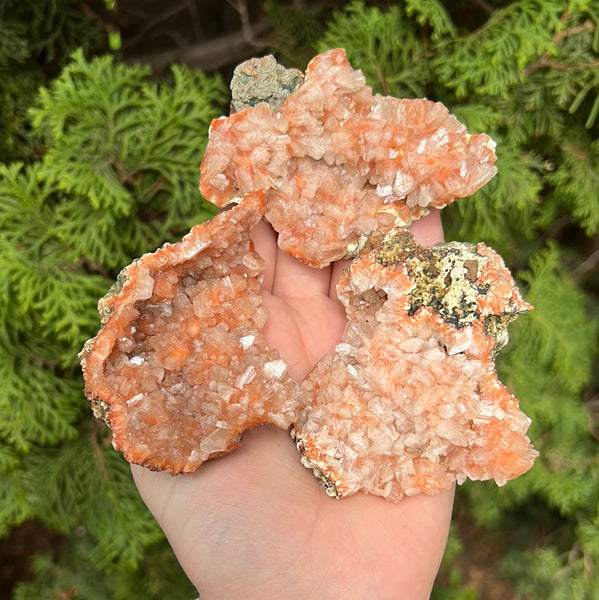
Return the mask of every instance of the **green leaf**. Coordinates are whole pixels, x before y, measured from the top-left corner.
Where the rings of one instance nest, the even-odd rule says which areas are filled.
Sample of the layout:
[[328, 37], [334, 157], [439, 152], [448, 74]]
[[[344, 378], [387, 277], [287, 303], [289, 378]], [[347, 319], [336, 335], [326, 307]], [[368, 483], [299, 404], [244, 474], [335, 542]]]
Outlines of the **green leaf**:
[[582, 134], [561, 145], [561, 160], [554, 171], [546, 176], [547, 181], [554, 187], [550, 198], [563, 207], [577, 219], [588, 235], [592, 235], [599, 231], [599, 196], [596, 192], [599, 188], [599, 142], [588, 143], [586, 135]]
[[424, 97], [428, 76], [428, 69], [424, 60], [427, 53], [426, 43], [417, 36], [411, 21], [400, 7], [396, 5], [390, 7], [388, 11], [384, 12], [374, 7], [368, 7], [360, 0], [349, 3], [342, 11], [336, 12], [318, 46], [320, 51], [341, 46], [345, 48], [350, 62], [354, 68], [361, 68], [369, 85], [372, 85], [375, 91], [400, 97]]
[[416, 16], [417, 22], [421, 25], [429, 25], [432, 29], [430, 36], [434, 42], [444, 36], [449, 36], [454, 37], [458, 34], [456, 28], [451, 18], [442, 3], [435, 0], [406, 0], [406, 13], [409, 17]]
[[127, 567], [131, 568], [138, 564], [146, 547], [162, 540], [162, 533], [150, 513], [146, 510], [133, 482], [129, 464], [111, 447], [109, 437], [103, 433], [104, 427], [93, 421], [91, 417], [84, 435], [64, 444], [58, 449], [35, 449], [25, 458], [30, 494], [37, 499], [36, 511], [41, 519], [56, 530], [66, 532], [82, 525], [96, 541], [96, 547], [92, 554], [93, 561], [101, 568]]
[[508, 3], [502, 8], [493, 11], [486, 23], [476, 31], [455, 39], [444, 39], [437, 45], [437, 53], [433, 60], [434, 69], [439, 79], [447, 88], [454, 89], [458, 98], [465, 98], [470, 94], [506, 97], [514, 86], [524, 81], [526, 68], [545, 54], [555, 54], [554, 34], [562, 29], [560, 18], [563, 11], [563, 3], [556, 0], [521, 0]]

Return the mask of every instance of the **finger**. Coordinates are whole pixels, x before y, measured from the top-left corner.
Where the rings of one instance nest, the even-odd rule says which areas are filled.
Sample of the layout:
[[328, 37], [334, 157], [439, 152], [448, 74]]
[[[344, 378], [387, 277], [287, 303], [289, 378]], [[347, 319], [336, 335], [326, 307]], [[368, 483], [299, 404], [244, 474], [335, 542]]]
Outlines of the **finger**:
[[295, 258], [279, 249], [276, 259], [276, 267], [272, 289], [273, 294], [281, 297], [292, 298], [319, 295], [328, 296], [331, 282], [331, 268], [317, 269], [307, 266]]
[[250, 237], [254, 245], [254, 249], [264, 261], [265, 265], [264, 277], [262, 288], [271, 293], [275, 274], [278, 251], [277, 242], [277, 233], [266, 221], [262, 220], [251, 230]]
[[178, 487], [184, 484], [184, 477], [173, 477], [165, 471], [153, 471], [135, 464], [131, 464], [130, 466], [133, 477], [140, 494], [148, 508], [162, 527], [164, 526], [168, 516], [167, 508], [171, 498]]
[[332, 272], [330, 280], [329, 295], [331, 298], [338, 299], [337, 292], [337, 284], [340, 276], [343, 271], [348, 267], [351, 262], [352, 261], [348, 259], [344, 259], [333, 263], [332, 268]]
[[444, 238], [440, 215], [440, 211], [434, 208], [429, 214], [413, 223], [409, 226], [409, 230], [413, 235], [416, 241], [425, 246], [432, 246], [438, 243], [443, 242]]

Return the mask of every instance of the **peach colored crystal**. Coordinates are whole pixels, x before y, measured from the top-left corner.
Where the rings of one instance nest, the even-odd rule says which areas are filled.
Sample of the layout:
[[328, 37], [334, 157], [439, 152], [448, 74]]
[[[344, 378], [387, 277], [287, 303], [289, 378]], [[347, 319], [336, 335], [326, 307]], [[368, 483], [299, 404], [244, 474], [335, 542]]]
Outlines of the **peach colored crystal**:
[[[193, 229], [179, 244], [168, 244], [125, 268], [114, 288], [99, 304], [103, 327], [81, 352], [86, 394], [96, 415], [112, 428], [113, 444], [130, 462], [183, 474], [237, 447], [244, 430], [267, 423], [291, 430], [304, 465], [311, 468], [331, 496], [340, 497], [363, 491], [395, 500], [417, 493], [437, 493], [467, 479], [494, 479], [500, 485], [530, 469], [536, 454], [525, 434], [530, 422], [496, 374], [493, 357], [507, 343], [507, 326], [518, 314], [531, 308], [522, 298], [501, 258], [487, 246], [452, 243], [426, 248], [416, 243], [403, 225], [474, 191], [495, 175], [493, 143], [486, 135], [471, 135], [441, 104], [423, 100], [402, 100], [374, 95], [338, 48], [314, 58], [296, 91], [291, 90], [302, 75], [282, 70], [271, 60], [257, 60], [239, 70], [244, 89], [239, 112], [211, 123], [209, 145], [201, 167], [201, 191], [210, 200], [221, 207], [233, 202], [235, 206]], [[293, 381], [278, 351], [268, 347], [262, 332], [267, 316], [260, 294], [264, 265], [249, 239], [251, 230], [264, 217], [275, 227], [281, 249], [317, 268], [343, 257], [354, 258], [339, 279], [337, 291], [348, 317], [345, 332], [333, 355], [322, 358], [302, 383]], [[255, 93], [274, 100], [252, 105]]]
[[313, 469], [331, 496], [348, 496], [360, 490], [394, 499], [422, 492], [436, 494], [465, 479], [494, 479], [500, 485], [530, 469], [536, 454], [525, 434], [531, 421], [519, 410], [517, 401], [498, 380], [493, 363], [494, 352], [507, 342], [507, 324], [521, 312], [531, 308], [522, 299], [500, 257], [485, 245], [447, 244], [428, 249], [417, 245], [406, 230], [398, 229], [379, 238], [375, 248], [351, 264], [338, 281], [338, 294], [347, 311], [348, 325], [334, 355], [323, 359], [301, 384], [311, 397], [292, 430], [305, 465]]
[[342, 48], [323, 53], [310, 62], [304, 80], [276, 111], [264, 102], [212, 122], [209, 143], [202, 163], [200, 188], [205, 197], [221, 207], [253, 190], [267, 190], [267, 218], [279, 235], [279, 244], [282, 249], [310, 265], [320, 267], [348, 255], [361, 235], [385, 226], [406, 225], [427, 213], [430, 207], [442, 208], [455, 199], [470, 195], [496, 174], [494, 144], [485, 134], [473, 135], [441, 104], [422, 99], [399, 99], [372, 94], [361, 72], [352, 69]]
[[217, 216], [210, 222], [196, 226], [179, 244], [167, 244], [154, 253], [145, 255], [122, 272], [119, 287], [99, 302], [104, 324], [97, 336], [88, 342], [81, 355], [88, 397], [96, 415], [106, 421], [112, 429], [113, 444], [129, 461], [173, 473], [193, 471], [205, 460], [224, 454], [237, 446], [243, 431], [263, 423], [272, 423], [286, 429], [296, 418], [296, 387], [277, 351], [267, 347], [261, 332], [267, 316], [259, 295], [263, 262], [252, 249], [248, 231], [260, 220], [265, 208], [261, 191], [247, 198], [238, 206]]

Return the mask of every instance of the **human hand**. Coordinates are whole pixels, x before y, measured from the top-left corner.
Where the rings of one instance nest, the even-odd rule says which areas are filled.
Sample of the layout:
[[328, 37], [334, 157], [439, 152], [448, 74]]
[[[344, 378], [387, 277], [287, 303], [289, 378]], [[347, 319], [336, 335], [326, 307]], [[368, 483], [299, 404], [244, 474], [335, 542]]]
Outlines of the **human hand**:
[[[140, 493], [164, 531], [185, 572], [201, 594], [202, 600], [338, 599], [416, 600], [428, 598], [446, 543], [454, 491], [433, 496], [417, 495], [395, 503], [361, 493], [338, 501], [327, 497], [317, 480], [301, 464], [288, 433], [268, 425], [244, 434], [242, 446], [226, 457], [205, 463], [194, 474], [174, 476], [133, 465], [132, 471]], [[277, 249], [275, 232], [263, 221], [252, 234], [257, 252], [265, 259], [266, 267], [262, 296], [270, 315], [263, 333], [270, 346], [278, 349], [292, 376], [300, 382], [323, 355], [333, 352], [345, 326], [345, 313], [335, 294], [335, 285], [344, 264], [340, 262], [321, 270], [311, 269]], [[432, 244], [442, 240], [439, 215], [435, 212], [410, 227], [419, 243]]]

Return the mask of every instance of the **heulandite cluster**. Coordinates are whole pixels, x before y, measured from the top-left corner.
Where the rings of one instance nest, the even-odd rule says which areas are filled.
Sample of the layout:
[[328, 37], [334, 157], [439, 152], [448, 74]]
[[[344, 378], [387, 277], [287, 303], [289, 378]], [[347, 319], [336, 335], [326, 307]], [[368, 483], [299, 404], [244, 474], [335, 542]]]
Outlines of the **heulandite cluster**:
[[[425, 100], [403, 100], [371, 94], [361, 72], [352, 70], [342, 49], [336, 49], [315, 57], [304, 75], [278, 66], [272, 57], [247, 62], [236, 70], [233, 115], [212, 122], [209, 142], [201, 167], [201, 193], [218, 206], [234, 206], [192, 230], [179, 244], [168, 244], [128, 266], [99, 306], [103, 327], [81, 352], [87, 394], [95, 414], [112, 428], [113, 444], [129, 461], [176, 474], [194, 471], [202, 462], [234, 450], [245, 430], [267, 422], [290, 431], [305, 463], [324, 484], [328, 494], [339, 497], [363, 491], [395, 500], [417, 493], [437, 493], [464, 479], [494, 479], [499, 485], [529, 470], [537, 454], [525, 434], [530, 422], [496, 374], [493, 357], [507, 343], [507, 326], [518, 314], [531, 308], [522, 298], [501, 258], [487, 246], [452, 243], [423, 248], [404, 227], [428, 212], [474, 192], [495, 174], [494, 143], [485, 135], [471, 135], [443, 105]], [[278, 351], [268, 346], [262, 332], [268, 316], [259, 296], [264, 264], [249, 240], [252, 228], [264, 217], [278, 233], [279, 248], [310, 266], [320, 268], [342, 258], [351, 258], [336, 287], [347, 316], [345, 332], [333, 355], [323, 357], [301, 383], [292, 379]]]

